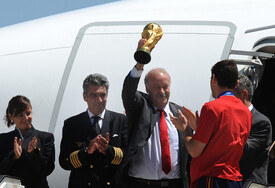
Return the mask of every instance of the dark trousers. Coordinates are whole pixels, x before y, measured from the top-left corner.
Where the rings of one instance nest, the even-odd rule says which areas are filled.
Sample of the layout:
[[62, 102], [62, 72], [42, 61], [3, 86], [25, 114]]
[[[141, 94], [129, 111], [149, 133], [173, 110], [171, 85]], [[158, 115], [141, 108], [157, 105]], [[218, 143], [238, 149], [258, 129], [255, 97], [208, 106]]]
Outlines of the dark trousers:
[[138, 178], [128, 177], [128, 188], [183, 188], [183, 184], [182, 179], [173, 179], [155, 180], [149, 180]]
[[209, 177], [203, 177], [199, 180], [197, 188], [241, 188], [242, 186], [242, 182], [240, 181], [234, 181], [226, 179], [216, 178], [218, 177], [207, 176]]

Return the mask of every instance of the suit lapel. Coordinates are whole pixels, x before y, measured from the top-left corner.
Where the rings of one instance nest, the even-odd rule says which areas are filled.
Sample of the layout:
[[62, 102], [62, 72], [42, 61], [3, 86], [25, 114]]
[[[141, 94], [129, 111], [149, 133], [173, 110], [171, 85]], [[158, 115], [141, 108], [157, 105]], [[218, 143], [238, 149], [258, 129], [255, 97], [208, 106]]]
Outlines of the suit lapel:
[[172, 105], [170, 102], [169, 104], [169, 108], [170, 106], [171, 112], [172, 112], [174, 116], [178, 116], [178, 114], [177, 110], [179, 110], [174, 106], [176, 105]]
[[[183, 177], [186, 177], [185, 172], [186, 174], [186, 164], [188, 163], [184, 162], [188, 160], [188, 156], [187, 154], [188, 152], [185, 146], [184, 141], [184, 136], [183, 132], [182, 132], [177, 129], [179, 139], [179, 143], [180, 149], [179, 147], [180, 153], [180, 166], [181, 172]], [[171, 102], [169, 105], [170, 105], [171, 112], [172, 112], [174, 116], [178, 117], [178, 109], [175, 104], [174, 106]], [[184, 113], [182, 108], [179, 110], [181, 110], [183, 114]]]
[[96, 130], [92, 127], [91, 119], [90, 118], [87, 111], [86, 112], [85, 111], [80, 119], [83, 120], [83, 124], [84, 128], [88, 133], [88, 136], [89, 134], [91, 138], [89, 139], [91, 139], [97, 136]]
[[[156, 109], [155, 111], [153, 105], [152, 108], [152, 113], [150, 113], [150, 119], [151, 119], [150, 123], [151, 121], [149, 133], [151, 134], [153, 129], [155, 128], [153, 127], [157, 124], [155, 123], [157, 118], [157, 114]], [[177, 109], [175, 106], [170, 103], [169, 102], [169, 107], [174, 116], [178, 116]]]
[[[31, 141], [33, 137], [37, 137], [36, 131], [35, 130], [33, 126], [31, 128], [27, 130], [23, 139], [22, 146], [24, 149], [27, 149], [30, 141]], [[40, 147], [39, 138], [38, 141], [37, 146]]]
[[[183, 132], [182, 132], [177, 129], [178, 134], [179, 138], [180, 146], [181, 146], [180, 150], [182, 150], [182, 146], [185, 147], [184, 143], [184, 139]], [[170, 103], [169, 103], [171, 111], [175, 117], [178, 117], [178, 108], [176, 108], [176, 106]], [[181, 109], [182, 113], [184, 113], [183, 110], [182, 111]]]
[[110, 124], [112, 123], [110, 123], [112, 116], [111, 118], [111, 113], [107, 110], [105, 110], [105, 113], [102, 126], [101, 131], [102, 136], [106, 137], [105, 136], [107, 132], [108, 133], [110, 134], [109, 136], [111, 137], [112, 136], [110, 132]]
[[254, 107], [254, 105], [251, 111], [252, 115], [254, 116], [257, 111]]
[[13, 140], [15, 136], [16, 137], [19, 139], [22, 139], [20, 133], [18, 132], [20, 131], [15, 128], [13, 132], [11, 133], [12, 137]]
[[150, 112], [150, 120], [151, 118], [150, 123], [151, 121], [150, 128], [148, 138], [149, 140], [150, 135], [151, 137], [152, 131], [153, 130], [155, 125], [156, 125], [157, 115], [156, 109], [155, 111], [153, 106], [152, 110], [153, 109], [151, 114]]

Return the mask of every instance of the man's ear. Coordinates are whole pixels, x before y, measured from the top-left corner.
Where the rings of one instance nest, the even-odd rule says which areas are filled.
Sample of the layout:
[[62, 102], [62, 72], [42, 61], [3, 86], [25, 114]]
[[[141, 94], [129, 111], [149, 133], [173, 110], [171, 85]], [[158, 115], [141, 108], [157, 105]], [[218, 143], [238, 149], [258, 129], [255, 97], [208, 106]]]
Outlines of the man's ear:
[[242, 94], [243, 93], [244, 100], [248, 100], [248, 91], [247, 90], [243, 90]]
[[145, 86], [146, 92], [149, 93], [149, 91], [148, 86]]
[[236, 89], [239, 83], [239, 80], [237, 80], [237, 82], [234, 88], [235, 89]]
[[87, 101], [87, 97], [85, 93], [83, 91], [83, 97], [84, 101], [88, 102]]
[[213, 75], [212, 73], [211, 82], [211, 83], [216, 85], [217, 84], [217, 80], [214, 73]]

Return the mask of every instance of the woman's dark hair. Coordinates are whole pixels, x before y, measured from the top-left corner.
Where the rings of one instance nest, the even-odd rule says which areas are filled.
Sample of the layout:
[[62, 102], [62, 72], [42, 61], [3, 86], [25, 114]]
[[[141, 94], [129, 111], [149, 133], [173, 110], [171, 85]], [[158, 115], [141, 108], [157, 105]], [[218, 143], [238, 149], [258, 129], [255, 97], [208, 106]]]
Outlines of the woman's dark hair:
[[9, 127], [15, 123], [13, 122], [9, 119], [9, 115], [7, 114], [13, 114], [11, 115], [15, 116], [23, 112], [28, 106], [28, 104], [31, 108], [31, 104], [30, 101], [27, 97], [19, 95], [18, 95], [14, 97], [9, 101], [8, 106], [6, 110], [6, 114], [4, 118], [6, 125]]

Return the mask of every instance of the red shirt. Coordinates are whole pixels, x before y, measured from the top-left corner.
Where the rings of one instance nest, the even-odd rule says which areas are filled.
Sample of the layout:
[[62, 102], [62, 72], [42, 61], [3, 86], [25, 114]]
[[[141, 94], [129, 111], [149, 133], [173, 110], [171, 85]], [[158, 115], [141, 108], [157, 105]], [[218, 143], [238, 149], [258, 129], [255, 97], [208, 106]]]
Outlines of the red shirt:
[[248, 108], [243, 104], [241, 100], [233, 96], [221, 96], [221, 97], [205, 104], [202, 108], [196, 132], [192, 138], [206, 144], [205, 150], [203, 152], [199, 157], [192, 159], [191, 166], [191, 188], [196, 187], [197, 180], [204, 176], [210, 176], [237, 181], [241, 181], [242, 179], [239, 168], [239, 161], [242, 155], [243, 149], [250, 131], [252, 122], [252, 115]]

